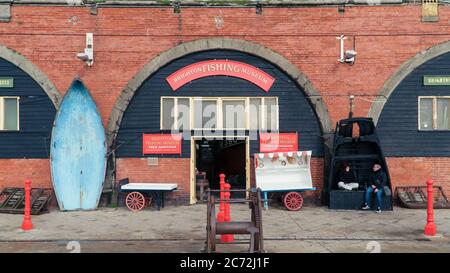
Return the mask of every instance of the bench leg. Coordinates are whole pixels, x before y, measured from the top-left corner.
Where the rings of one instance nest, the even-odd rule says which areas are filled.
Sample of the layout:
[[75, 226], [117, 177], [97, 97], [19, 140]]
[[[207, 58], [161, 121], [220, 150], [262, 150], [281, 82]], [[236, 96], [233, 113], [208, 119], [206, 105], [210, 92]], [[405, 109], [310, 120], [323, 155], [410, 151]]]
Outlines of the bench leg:
[[161, 197], [160, 192], [157, 191], [156, 193], [157, 205], [157, 210], [159, 211], [161, 207]]

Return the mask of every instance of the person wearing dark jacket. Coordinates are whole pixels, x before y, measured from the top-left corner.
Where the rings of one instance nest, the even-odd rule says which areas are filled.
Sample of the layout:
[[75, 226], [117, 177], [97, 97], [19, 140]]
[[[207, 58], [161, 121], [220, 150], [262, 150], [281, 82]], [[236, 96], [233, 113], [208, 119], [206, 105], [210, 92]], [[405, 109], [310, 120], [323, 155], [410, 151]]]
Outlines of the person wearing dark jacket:
[[342, 168], [339, 173], [339, 177], [338, 188], [340, 189], [351, 190], [356, 189], [360, 186], [359, 185], [356, 181], [355, 173], [351, 170], [351, 168], [347, 162], [343, 163]]
[[370, 176], [368, 183], [368, 187], [365, 194], [365, 203], [362, 209], [366, 210], [370, 209], [370, 206], [372, 193], [376, 193], [376, 202], [377, 208], [376, 212], [379, 213], [381, 212], [381, 200], [384, 186], [388, 185], [387, 184], [387, 177], [386, 173], [382, 170], [381, 165], [377, 163], [375, 163], [372, 168], [373, 171]]

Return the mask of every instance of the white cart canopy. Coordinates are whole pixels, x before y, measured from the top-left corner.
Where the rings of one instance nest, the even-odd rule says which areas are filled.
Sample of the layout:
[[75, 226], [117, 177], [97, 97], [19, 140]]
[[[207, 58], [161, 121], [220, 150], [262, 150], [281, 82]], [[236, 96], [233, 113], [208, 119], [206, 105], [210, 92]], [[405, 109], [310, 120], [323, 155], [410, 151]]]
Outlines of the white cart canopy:
[[312, 151], [292, 151], [294, 152], [256, 153], [255, 156], [256, 187], [260, 187], [262, 191], [289, 191], [313, 189], [310, 165]]

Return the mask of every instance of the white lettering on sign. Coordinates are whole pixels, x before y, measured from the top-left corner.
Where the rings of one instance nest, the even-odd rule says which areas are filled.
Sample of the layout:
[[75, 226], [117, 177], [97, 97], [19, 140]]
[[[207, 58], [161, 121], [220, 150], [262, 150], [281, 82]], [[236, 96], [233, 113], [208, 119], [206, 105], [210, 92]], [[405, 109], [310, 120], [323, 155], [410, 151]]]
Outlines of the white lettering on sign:
[[274, 82], [274, 78], [265, 72], [257, 68], [247, 64], [235, 61], [225, 60], [212, 60], [192, 64], [175, 72], [166, 78], [173, 90], [177, 89], [193, 80], [204, 77], [220, 75], [231, 76], [241, 78], [251, 82], [262, 88], [267, 93]]

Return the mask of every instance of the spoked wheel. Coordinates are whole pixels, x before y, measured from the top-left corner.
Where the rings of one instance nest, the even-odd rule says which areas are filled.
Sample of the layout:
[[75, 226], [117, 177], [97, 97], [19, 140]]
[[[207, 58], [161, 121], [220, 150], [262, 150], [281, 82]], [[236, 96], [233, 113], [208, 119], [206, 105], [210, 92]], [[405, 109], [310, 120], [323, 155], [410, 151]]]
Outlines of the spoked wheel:
[[141, 210], [145, 207], [146, 203], [146, 201], [144, 195], [139, 192], [130, 192], [126, 197], [126, 206], [132, 211], [136, 212]]
[[288, 210], [292, 211], [296, 211], [300, 210], [303, 204], [303, 198], [300, 193], [296, 192], [289, 192], [284, 196], [283, 201], [284, 205]]

